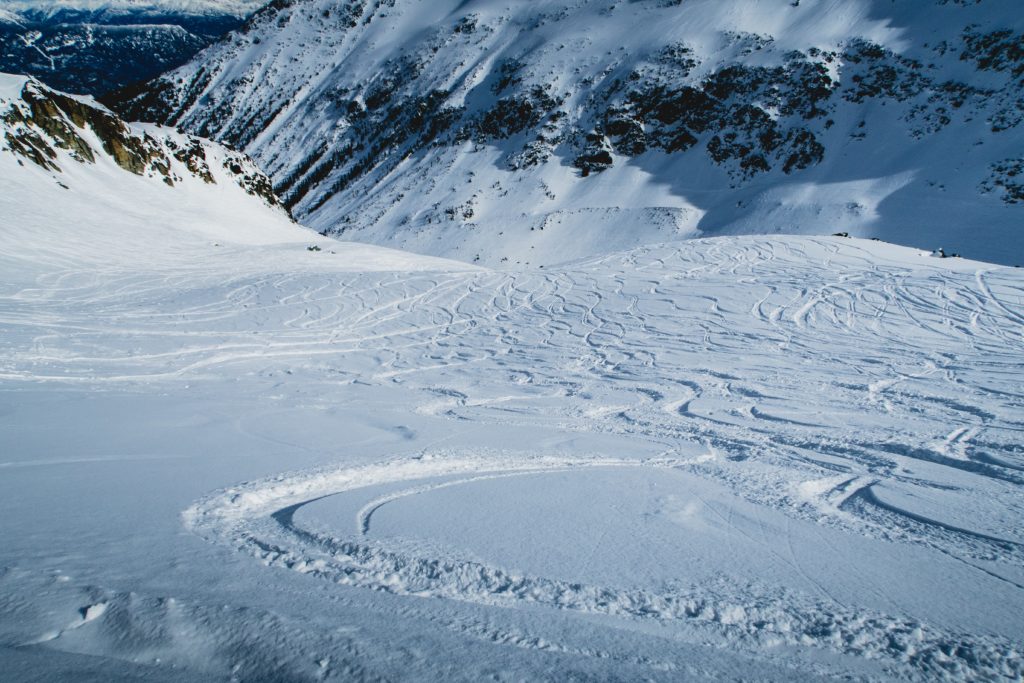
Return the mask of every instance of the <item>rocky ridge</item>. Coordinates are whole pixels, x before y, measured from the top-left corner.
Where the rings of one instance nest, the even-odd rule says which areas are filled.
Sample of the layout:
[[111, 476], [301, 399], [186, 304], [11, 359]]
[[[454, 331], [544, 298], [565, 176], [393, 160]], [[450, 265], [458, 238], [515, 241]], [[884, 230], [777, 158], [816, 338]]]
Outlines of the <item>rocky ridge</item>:
[[17, 97], [0, 97], [0, 150], [15, 154], [22, 166], [27, 162], [56, 175], [65, 171], [68, 161], [95, 165], [101, 157], [106, 157], [123, 170], [139, 176], [153, 178], [175, 188], [188, 175], [209, 184], [217, 184], [217, 178], [228, 178], [252, 196], [257, 197], [270, 206], [280, 206], [269, 180], [246, 155], [196, 137], [154, 127], [138, 129], [127, 124], [108, 110], [89, 99], [65, 94], [48, 88], [34, 79], [2, 75], [7, 90], [17, 93]]

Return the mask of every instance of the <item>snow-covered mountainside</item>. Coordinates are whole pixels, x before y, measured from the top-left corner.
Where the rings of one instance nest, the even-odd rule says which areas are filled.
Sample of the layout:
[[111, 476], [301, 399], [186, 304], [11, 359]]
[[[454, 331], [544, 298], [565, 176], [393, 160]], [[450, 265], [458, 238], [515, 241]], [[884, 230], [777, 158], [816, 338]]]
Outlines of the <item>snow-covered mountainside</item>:
[[26, 26], [49, 27], [79, 25], [175, 25], [183, 27], [195, 34], [211, 38], [219, 36], [236, 27], [248, 16], [265, 4], [265, 0], [6, 0], [0, 14], [0, 26], [5, 23]]
[[[0, 75], [0, 676], [13, 681], [752, 681], [1022, 681], [1024, 660], [1024, 270], [970, 258], [1012, 263], [1021, 252], [1021, 22], [1005, 3], [965, 0], [596, 0], [576, 3], [481, 0], [277, 0], [190, 65], [109, 100], [122, 111], [182, 127], [128, 122], [93, 98], [55, 91], [31, 77]], [[156, 3], [78, 1], [81, 11]], [[883, 235], [924, 249], [842, 235]]]
[[558, 0], [544, 3], [491, 0], [278, 0], [257, 13], [243, 28], [178, 70], [107, 101], [128, 117], [171, 124], [245, 149], [269, 173], [282, 197], [304, 222], [327, 233], [492, 264], [542, 264], [678, 236], [771, 232], [824, 234], [844, 231], [1006, 263], [1024, 262], [1024, 50], [1024, 16], [1015, 2], [835, 0]]
[[224, 33], [238, 26], [259, 5], [244, 1], [182, 0], [175, 2], [155, 2], [139, 0], [10, 0], [0, 10], [0, 72], [32, 74], [57, 89], [96, 95], [156, 76], [183, 63]]
[[[11, 681], [715, 680], [1008, 680], [1024, 676], [1024, 271], [870, 241], [836, 237], [739, 236], [650, 245], [550, 268], [499, 271], [319, 237], [237, 183], [236, 154], [167, 130], [126, 128], [102, 109], [22, 79], [4, 78], [0, 194], [0, 676]], [[621, 230], [646, 230], [637, 213]]]

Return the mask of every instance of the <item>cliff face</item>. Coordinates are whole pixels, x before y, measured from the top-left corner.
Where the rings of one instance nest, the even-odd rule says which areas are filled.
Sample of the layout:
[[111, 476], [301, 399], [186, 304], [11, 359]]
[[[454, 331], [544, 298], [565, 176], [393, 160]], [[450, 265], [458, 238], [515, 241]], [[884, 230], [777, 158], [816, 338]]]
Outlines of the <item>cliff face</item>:
[[[115, 94], [105, 101], [128, 117], [170, 124], [247, 150], [268, 173], [281, 196], [303, 221], [323, 231], [438, 254], [488, 262], [539, 263], [679, 236], [744, 232], [847, 232], [922, 246], [945, 245], [978, 257], [1005, 262], [1024, 256], [1019, 170], [1024, 151], [1024, 20], [1011, 4], [951, 0], [754, 2], [735, 0], [548, 2], [361, 0], [276, 0], [194, 61], [150, 83]], [[622, 234], [622, 212], [640, 213], [649, 229]]]
[[167, 129], [152, 127], [141, 129], [130, 126], [108, 110], [89, 99], [71, 96], [49, 89], [33, 79], [1, 75], [3, 88], [0, 97], [0, 127], [3, 133], [0, 151], [6, 151], [47, 171], [60, 175], [68, 163], [95, 164], [104, 157], [126, 172], [161, 181], [172, 188], [183, 181], [185, 174], [213, 185], [226, 179], [271, 206], [280, 205], [269, 180], [244, 154], [228, 150], [217, 144]]

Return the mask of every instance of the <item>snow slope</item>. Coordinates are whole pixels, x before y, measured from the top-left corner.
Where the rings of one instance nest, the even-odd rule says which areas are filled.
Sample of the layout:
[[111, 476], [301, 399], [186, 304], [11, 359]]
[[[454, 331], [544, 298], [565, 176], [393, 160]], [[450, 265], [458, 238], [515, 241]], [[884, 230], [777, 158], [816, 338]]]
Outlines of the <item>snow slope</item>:
[[[70, 260], [83, 269], [121, 271], [146, 265], [158, 269], [176, 261], [204, 260], [211, 269], [241, 267], [250, 246], [257, 271], [271, 266], [298, 269], [309, 261], [307, 247], [322, 245], [324, 262], [343, 263], [343, 270], [373, 268], [380, 253], [389, 267], [415, 268], [433, 261], [378, 248], [344, 247], [294, 223], [269, 190], [267, 180], [246, 157], [214, 143], [152, 125], [126, 126], [92, 99], [58, 93], [27, 77], [0, 74], [0, 128], [6, 139], [0, 146], [0, 182], [5, 200], [3, 230], [4, 249], [0, 256], [7, 286], [20, 285]], [[139, 163], [134, 172], [124, 166]]]
[[[245, 191], [207, 145], [214, 185], [175, 164], [176, 182], [124, 170], [84, 125], [78, 132], [97, 152], [91, 165], [55, 149], [57, 172], [0, 149], [0, 520], [0, 670], [14, 681], [90, 676], [97, 680], [814, 680], [819, 678], [1019, 680], [1024, 671], [1024, 451], [1024, 274], [1014, 269], [865, 240], [828, 237], [721, 237], [638, 247], [553, 268], [494, 270], [322, 238]], [[8, 105], [24, 95], [25, 79], [3, 78], [0, 95]], [[174, 133], [147, 128], [154, 141]], [[623, 219], [622, 230], [650, 229]]]
[[129, 118], [166, 122], [247, 150], [273, 179], [277, 190], [305, 224], [332, 234], [490, 265], [541, 265], [680, 237], [759, 233], [850, 234], [955, 252], [1007, 265], [1024, 262], [1021, 238], [1024, 68], [1024, 17], [1014, 2], [847, 0], [685, 0], [510, 2], [494, 0], [299, 0], [268, 5], [231, 36], [151, 84], [112, 95], [108, 102]]
[[17, 13], [3, 7], [0, 11], [0, 24], [9, 24], [17, 26], [20, 25], [21, 18]]

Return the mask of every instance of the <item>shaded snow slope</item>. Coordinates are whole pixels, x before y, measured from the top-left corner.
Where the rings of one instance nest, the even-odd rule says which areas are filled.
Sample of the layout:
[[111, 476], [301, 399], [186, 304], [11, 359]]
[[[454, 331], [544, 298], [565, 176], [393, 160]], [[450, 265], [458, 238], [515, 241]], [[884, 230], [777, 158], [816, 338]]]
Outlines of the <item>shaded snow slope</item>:
[[283, 198], [306, 224], [329, 233], [492, 265], [541, 265], [656, 241], [699, 235], [758, 233], [828, 234], [842, 231], [1009, 264], [1024, 262], [1021, 238], [1024, 98], [1023, 19], [1014, 2], [811, 0], [800, 2], [732, 0], [555, 2], [300, 0], [274, 3], [253, 16], [242, 29], [163, 78], [110, 97], [111, 104], [130, 117], [169, 123], [244, 148], [267, 170]]
[[[0, 666], [14, 681], [86, 673], [103, 680], [478, 680], [483, 679], [810, 680], [840, 677], [919, 680], [1018, 680], [1024, 671], [1023, 419], [1024, 277], [1019, 270], [858, 239], [748, 236], [701, 239], [635, 248], [554, 268], [499, 271], [321, 238], [240, 187], [216, 162], [227, 151], [204, 143], [215, 185], [172, 163], [175, 183], [126, 170], [100, 151], [91, 165], [55, 149], [58, 172], [0, 150], [0, 515], [5, 521], [0, 557]], [[3, 78], [0, 98], [18, 98], [26, 82]], [[75, 128], [94, 151], [103, 149], [87, 127]], [[155, 141], [189, 139], [147, 128]], [[651, 230], [623, 219], [621, 230]]]

